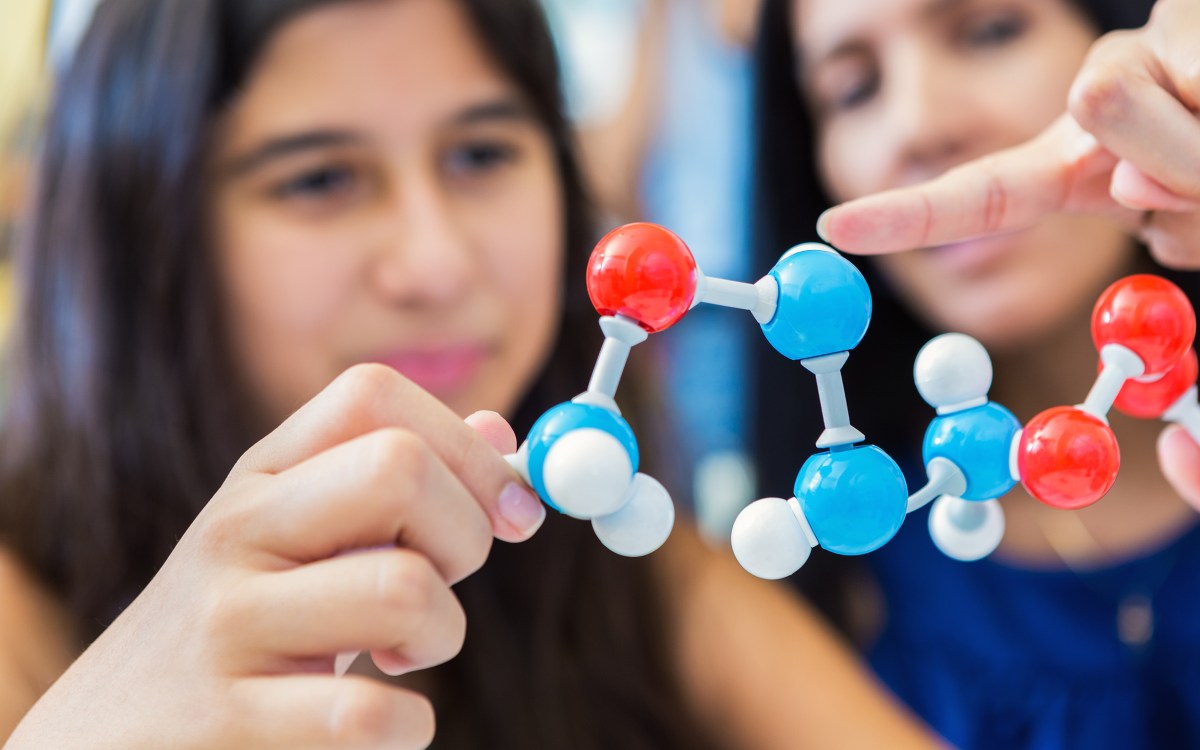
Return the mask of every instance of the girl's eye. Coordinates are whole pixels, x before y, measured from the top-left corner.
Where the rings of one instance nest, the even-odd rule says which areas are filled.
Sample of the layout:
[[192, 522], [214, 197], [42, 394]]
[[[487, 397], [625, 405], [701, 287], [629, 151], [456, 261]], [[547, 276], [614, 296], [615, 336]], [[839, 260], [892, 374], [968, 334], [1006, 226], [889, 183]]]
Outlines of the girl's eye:
[[497, 142], [475, 142], [452, 148], [445, 157], [445, 165], [450, 174], [466, 176], [490, 172], [516, 160], [518, 153], [516, 148], [508, 144]]
[[876, 76], [864, 76], [853, 81], [837, 94], [833, 102], [833, 109], [838, 110], [849, 110], [866, 103], [873, 97], [878, 87], [878, 82]]
[[304, 172], [300, 175], [281, 184], [275, 191], [280, 198], [316, 199], [334, 197], [349, 193], [355, 186], [355, 176], [350, 168], [338, 167], [325, 167]]
[[1021, 36], [1026, 31], [1027, 23], [1024, 17], [1016, 14], [991, 17], [981, 22], [970, 24], [965, 31], [965, 38], [968, 45], [974, 47], [984, 47], [1001, 46]]

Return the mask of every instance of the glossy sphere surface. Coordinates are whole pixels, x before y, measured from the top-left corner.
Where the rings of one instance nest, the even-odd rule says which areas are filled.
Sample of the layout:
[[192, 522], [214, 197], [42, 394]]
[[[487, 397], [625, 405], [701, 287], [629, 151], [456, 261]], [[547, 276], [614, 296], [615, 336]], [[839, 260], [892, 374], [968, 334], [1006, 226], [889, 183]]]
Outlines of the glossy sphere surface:
[[1098, 350], [1109, 343], [1122, 344], [1135, 352], [1145, 362], [1147, 375], [1160, 374], [1174, 366], [1192, 345], [1196, 330], [1195, 313], [1188, 299], [1176, 285], [1158, 276], [1143, 274], [1126, 277], [1114, 283], [1099, 298], [1093, 312], [1092, 323], [1092, 336]]
[[1194, 350], [1188, 350], [1184, 358], [1159, 379], [1152, 382], [1141, 382], [1137, 380], [1126, 381], [1113, 406], [1126, 415], [1146, 419], [1157, 419], [1196, 383], [1198, 371], [1197, 356]]
[[1102, 420], [1077, 408], [1064, 406], [1046, 410], [1032, 419], [1023, 431], [1018, 452], [1018, 466], [1022, 483], [1032, 496], [1051, 506], [1066, 509], [1080, 508], [1096, 502], [1110, 489], [1116, 478], [1120, 463], [1119, 448], [1113, 431]]
[[860, 343], [869, 325], [872, 309], [871, 294], [863, 276], [849, 261], [831, 250], [808, 249], [787, 254], [779, 260], [770, 273], [780, 288], [775, 316], [761, 327], [765, 337], [774, 348], [789, 359], [800, 360], [851, 350]]
[[598, 429], [611, 435], [620, 442], [629, 454], [631, 469], [630, 480], [637, 471], [639, 464], [639, 451], [633, 431], [623, 418], [599, 406], [566, 402], [553, 407], [543, 414], [535, 423], [527, 438], [528, 469], [532, 486], [542, 500], [557, 510], [562, 510], [551, 500], [544, 481], [544, 469], [548, 453], [558, 439], [573, 430], [587, 428]]
[[682, 318], [690, 309], [697, 288], [697, 265], [689, 248], [676, 234], [658, 225], [647, 223], [634, 223], [617, 228], [601, 239], [593, 251], [587, 268], [587, 287], [591, 301], [601, 315], [622, 315], [630, 318], [651, 333], [666, 329]]
[[821, 547], [839, 554], [856, 555], [873, 551], [889, 541], [899, 529], [905, 517], [907, 508], [907, 484], [898, 466], [887, 454], [875, 446], [864, 445], [853, 448], [820, 453], [811, 456], [801, 468], [795, 484], [795, 495]]
[[927, 466], [935, 457], [943, 457], [953, 462], [965, 475], [968, 487], [961, 497], [967, 500], [985, 500], [1001, 497], [1015, 485], [1010, 472], [1010, 455], [1012, 440], [1021, 426], [1016, 417], [1000, 404], [990, 403], [935, 418], [927, 428], [923, 445], [923, 460]]

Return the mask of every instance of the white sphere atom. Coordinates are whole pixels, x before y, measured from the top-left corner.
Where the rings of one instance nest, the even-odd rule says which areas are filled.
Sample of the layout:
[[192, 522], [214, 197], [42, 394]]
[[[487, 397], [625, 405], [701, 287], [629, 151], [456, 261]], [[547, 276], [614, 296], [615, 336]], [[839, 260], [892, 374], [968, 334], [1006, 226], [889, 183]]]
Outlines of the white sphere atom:
[[922, 398], [934, 408], [951, 407], [962, 404], [972, 404], [986, 398], [993, 380], [993, 369], [989, 354], [982, 344], [970, 336], [959, 333], [949, 333], [935, 337], [925, 344], [917, 355], [914, 365], [914, 381]]
[[948, 495], [939, 498], [932, 506], [929, 517], [930, 534], [936, 546], [950, 558], [966, 562], [983, 559], [997, 548], [1004, 535], [1005, 525], [1003, 510], [997, 500], [971, 501]]
[[789, 503], [781, 498], [764, 498], [756, 501], [743, 509], [735, 521], [731, 536], [731, 545], [736, 558], [743, 568], [755, 576], [766, 579], [780, 579], [795, 573], [809, 558], [812, 547]]
[[613, 552], [628, 557], [640, 557], [655, 551], [666, 541], [672, 530], [675, 517], [675, 509], [669, 494], [662, 484], [646, 474], [638, 473], [633, 480], [633, 487], [627, 502], [615, 512], [597, 517], [592, 519], [593, 529], [602, 543]]
[[633, 469], [630, 457], [621, 443], [607, 432], [593, 428], [581, 428], [564, 434], [552, 445], [545, 458], [542, 473], [543, 484], [551, 500], [567, 515], [585, 520], [614, 512], [624, 504], [630, 491]]

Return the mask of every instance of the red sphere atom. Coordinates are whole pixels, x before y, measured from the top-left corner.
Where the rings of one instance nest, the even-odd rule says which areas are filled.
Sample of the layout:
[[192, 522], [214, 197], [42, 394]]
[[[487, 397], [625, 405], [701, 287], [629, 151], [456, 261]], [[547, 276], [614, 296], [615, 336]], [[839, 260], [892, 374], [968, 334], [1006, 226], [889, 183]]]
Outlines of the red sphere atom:
[[1055, 407], [1040, 413], [1027, 424], [1022, 432], [1018, 449], [1018, 466], [1022, 484], [1037, 499], [1051, 506], [1064, 509], [1077, 509], [1094, 503], [1110, 489], [1116, 478], [1120, 463], [1119, 449], [1115, 436], [1109, 426], [1097, 417], [1074, 407]]
[[1197, 356], [1194, 350], [1189, 349], [1178, 363], [1159, 378], [1151, 382], [1142, 382], [1136, 379], [1126, 381], [1113, 406], [1128, 416], [1145, 419], [1158, 419], [1188, 391], [1197, 382], [1198, 368]]
[[1176, 285], [1158, 276], [1143, 274], [1126, 277], [1114, 283], [1099, 298], [1093, 312], [1092, 323], [1092, 336], [1098, 350], [1110, 343], [1123, 344], [1141, 357], [1146, 367], [1145, 375], [1161, 374], [1176, 364], [1192, 345], [1196, 331], [1196, 317], [1190, 301]]
[[682, 318], [689, 311], [695, 295], [698, 279], [696, 262], [689, 248], [676, 234], [660, 226], [649, 223], [633, 223], [615, 229], [603, 238], [592, 252], [587, 271], [587, 286], [591, 302], [602, 316], [623, 315], [635, 321], [643, 328], [652, 333], [666, 329]]

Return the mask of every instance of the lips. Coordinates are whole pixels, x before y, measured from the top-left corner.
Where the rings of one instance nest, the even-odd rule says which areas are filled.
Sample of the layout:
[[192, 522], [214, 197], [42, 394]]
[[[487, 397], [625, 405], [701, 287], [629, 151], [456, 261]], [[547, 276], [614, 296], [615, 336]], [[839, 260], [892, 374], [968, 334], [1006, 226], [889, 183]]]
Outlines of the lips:
[[964, 241], [931, 248], [928, 252], [939, 266], [956, 275], [972, 276], [988, 272], [1005, 258], [1014, 249], [1014, 237], [1010, 235], [1001, 235]]
[[472, 381], [486, 360], [489, 348], [481, 345], [456, 345], [430, 349], [397, 351], [375, 358], [376, 362], [391, 367], [426, 390], [438, 396], [448, 395], [462, 389]]

